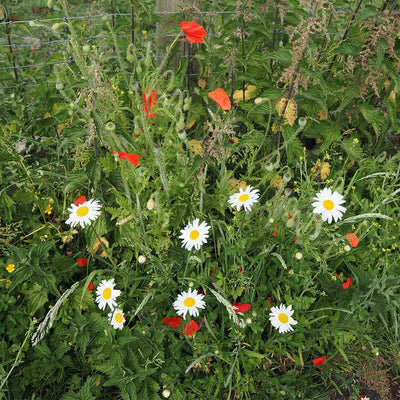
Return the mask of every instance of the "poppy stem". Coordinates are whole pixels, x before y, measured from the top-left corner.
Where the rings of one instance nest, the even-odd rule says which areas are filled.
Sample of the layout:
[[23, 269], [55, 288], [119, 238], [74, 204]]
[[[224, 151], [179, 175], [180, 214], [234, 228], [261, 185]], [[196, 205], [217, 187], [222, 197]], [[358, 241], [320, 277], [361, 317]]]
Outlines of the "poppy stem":
[[158, 68], [157, 73], [161, 75], [164, 68], [168, 60], [173, 48], [175, 47], [175, 45], [180, 38], [182, 34], [182, 32], [179, 32], [179, 33], [170, 46], [167, 47], [167, 51], [165, 55], [164, 59]]

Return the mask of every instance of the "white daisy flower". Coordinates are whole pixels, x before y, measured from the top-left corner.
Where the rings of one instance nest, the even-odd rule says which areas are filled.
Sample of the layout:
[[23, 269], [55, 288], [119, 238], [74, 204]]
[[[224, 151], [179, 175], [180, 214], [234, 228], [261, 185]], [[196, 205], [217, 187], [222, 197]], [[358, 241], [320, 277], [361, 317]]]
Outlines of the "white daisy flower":
[[112, 312], [108, 314], [109, 320], [114, 329], [122, 329], [126, 320], [122, 310], [117, 308]]
[[271, 307], [270, 312], [270, 317], [269, 319], [274, 328], [278, 329], [279, 333], [285, 333], [293, 330], [292, 325], [296, 325], [298, 322], [291, 317], [294, 312], [291, 305], [287, 307], [281, 303], [279, 307]]
[[67, 209], [70, 213], [70, 217], [66, 220], [66, 224], [68, 224], [72, 227], [75, 227], [78, 223], [83, 229], [87, 225], [91, 225], [91, 222], [95, 220], [99, 217], [100, 213], [101, 206], [98, 200], [94, 200], [92, 199], [87, 201], [85, 196], [80, 196], [75, 203], [76, 204], [71, 204], [71, 207]]
[[328, 223], [332, 223], [332, 218], [336, 222], [341, 219], [343, 214], [346, 210], [346, 208], [340, 205], [346, 202], [343, 200], [343, 196], [336, 191], [332, 193], [331, 188], [325, 188], [320, 192], [312, 199], [317, 201], [311, 204], [314, 208], [313, 213], [322, 215], [322, 221], [328, 221]]
[[232, 207], [236, 207], [237, 211], [239, 211], [243, 205], [246, 212], [250, 212], [252, 205], [258, 201], [259, 195], [259, 189], [253, 189], [249, 184], [244, 191], [241, 187], [239, 190], [239, 193], [236, 193], [230, 196], [228, 202]]
[[202, 245], [207, 242], [207, 238], [209, 237], [208, 232], [210, 228], [204, 220], [199, 226], [199, 220], [195, 219], [193, 222], [188, 224], [185, 228], [180, 231], [182, 235], [178, 238], [182, 240], [182, 247], [184, 247], [190, 251], [194, 247], [198, 251]]
[[195, 317], [199, 315], [198, 309], [205, 309], [205, 301], [203, 301], [204, 295], [198, 293], [196, 289], [192, 291], [190, 287], [188, 292], [183, 292], [179, 294], [177, 300], [173, 304], [173, 306], [176, 311], [178, 315], [183, 315], [183, 318], [185, 318], [188, 311], [190, 315]]
[[98, 286], [96, 290], [96, 301], [98, 305], [101, 310], [105, 309], [106, 305], [108, 305], [112, 311], [117, 304], [115, 300], [121, 294], [120, 290], [114, 290], [115, 283], [114, 285], [114, 279], [109, 280], [102, 280]]

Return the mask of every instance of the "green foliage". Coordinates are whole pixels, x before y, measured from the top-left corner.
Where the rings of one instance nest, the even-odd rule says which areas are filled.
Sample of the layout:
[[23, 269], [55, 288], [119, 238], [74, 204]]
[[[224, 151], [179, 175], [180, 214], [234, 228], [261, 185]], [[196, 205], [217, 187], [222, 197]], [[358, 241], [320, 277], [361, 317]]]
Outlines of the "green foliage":
[[[383, 13], [377, 1], [361, 6], [352, 20], [354, 3], [343, 1], [334, 4], [295, 2], [256, 2], [243, 2], [239, 11], [235, 2], [202, 2], [205, 43], [189, 45], [184, 35], [162, 43], [150, 33], [166, 24], [166, 34], [178, 35], [183, 14], [167, 16], [154, 12], [153, 2], [58, 2], [33, 25], [21, 23], [21, 32], [15, 27], [11, 39], [34, 37], [63, 43], [45, 61], [56, 62], [53, 72], [26, 69], [20, 79], [38, 86], [0, 90], [1, 107], [0, 142], [0, 359], [0, 399], [162, 399], [170, 393], [170, 399], [357, 399], [366, 392], [372, 398], [385, 395], [365, 377], [367, 362], [381, 363], [390, 389], [390, 379], [398, 378], [399, 338], [398, 232], [399, 194], [398, 111], [399, 107], [398, 44], [394, 4]], [[176, 315], [172, 303], [188, 286], [204, 291], [206, 305], [195, 318], [188, 315], [175, 330], [161, 320]], [[112, 328], [108, 315], [111, 309], [100, 310], [95, 300], [98, 284], [112, 278], [121, 294], [117, 302], [127, 319], [122, 330]], [[327, 186], [344, 196], [346, 212], [336, 223], [329, 224], [312, 211], [315, 195]], [[88, 227], [66, 225], [70, 210], [79, 195], [100, 201], [102, 214]], [[210, 225], [209, 237], [199, 250], [186, 250], [179, 238], [184, 227], [196, 218]], [[294, 332], [282, 334], [271, 326], [269, 298], [274, 306], [293, 305]], [[251, 184], [260, 194], [250, 213], [230, 207], [228, 197]], [[13, 61], [37, 64], [43, 51], [27, 48], [12, 54], [0, 46], [0, 59], [9, 65]], [[31, 11], [24, 2], [3, 2], [0, 14], [28, 18]], [[207, 94], [220, 86], [231, 98], [232, 108], [223, 112]], [[191, 318], [201, 326], [193, 337], [181, 333]], [[234, 312], [233, 303], [251, 304], [251, 309], [243, 315]], [[14, 83], [13, 69], [2, 70], [2, 84]], [[185, 8], [185, 20], [199, 19], [195, 8]], [[75, 21], [74, 14], [88, 8], [92, 17]], [[360, 243], [352, 248], [345, 234], [356, 233]], [[140, 154], [138, 165], [131, 163], [123, 153]], [[328, 356], [321, 369], [313, 365], [313, 358]], [[65, 18], [65, 26], [52, 28], [53, 18]], [[87, 266], [79, 266], [77, 258], [88, 258]], [[350, 277], [353, 284], [346, 289], [342, 286]], [[29, 341], [36, 330], [38, 343]], [[131, 19], [131, 5], [135, 12], [135, 26]]]

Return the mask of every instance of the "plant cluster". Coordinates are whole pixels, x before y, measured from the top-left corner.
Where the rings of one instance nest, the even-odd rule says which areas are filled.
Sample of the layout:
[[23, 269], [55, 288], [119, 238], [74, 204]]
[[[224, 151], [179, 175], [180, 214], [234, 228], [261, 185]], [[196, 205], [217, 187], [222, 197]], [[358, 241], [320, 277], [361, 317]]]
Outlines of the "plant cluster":
[[[398, 395], [399, 345], [399, 215], [400, 172], [398, 147], [399, 70], [396, 2], [364, 5], [361, 0], [354, 10], [348, 2], [228, 2], [209, 18], [196, 7], [184, 7], [182, 18], [171, 17], [172, 39], [159, 62], [152, 35], [136, 31], [136, 40], [127, 41], [128, 28], [114, 23], [110, 14], [101, 19], [108, 43], [89, 42], [80, 22], [71, 18], [69, 2], [62, 0], [52, 5], [65, 16], [68, 61], [54, 66], [54, 85], [2, 93], [0, 169], [0, 334], [0, 398], [9, 399], [242, 399], [394, 399]], [[347, 20], [341, 18], [339, 10], [350, 10]], [[149, 14], [148, 26], [154, 26], [157, 19]], [[136, 10], [144, 20], [144, 9]]]

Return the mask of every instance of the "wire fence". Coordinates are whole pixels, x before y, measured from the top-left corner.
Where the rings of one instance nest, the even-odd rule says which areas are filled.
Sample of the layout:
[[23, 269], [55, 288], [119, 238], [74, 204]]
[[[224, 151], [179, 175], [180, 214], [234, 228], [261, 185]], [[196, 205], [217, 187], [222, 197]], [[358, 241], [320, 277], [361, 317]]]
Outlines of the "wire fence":
[[[71, 22], [76, 30], [82, 33], [81, 42], [97, 48], [104, 53], [115, 51], [114, 44], [111, 39], [107, 24], [111, 24], [119, 45], [123, 48], [133, 42], [137, 45], [149, 40], [162, 47], [169, 43], [172, 38], [176, 36], [176, 20], [194, 17], [207, 25], [207, 37], [211, 41], [221, 35], [216, 29], [223, 24], [231, 24], [240, 28], [239, 21], [244, 14], [250, 11], [239, 3], [214, 0], [201, 1], [199, 5], [188, 5], [182, 0], [162, 0], [141, 2], [110, 0], [101, 1], [85, 0], [69, 0], [68, 16], [57, 1], [53, 7], [44, 6], [44, 1], [29, 2], [22, 0], [0, 0], [0, 89], [17, 89], [51, 84], [55, 81], [53, 69], [57, 64], [72, 64], [73, 60], [69, 51], [67, 20]], [[335, 10], [335, 14], [349, 20], [354, 12], [354, 3], [349, 0], [347, 10], [341, 2], [341, 9]], [[272, 7], [262, 9], [263, 18], [276, 19], [276, 9]], [[339, 39], [343, 32], [332, 26], [328, 28], [328, 34]], [[276, 30], [278, 40], [288, 34], [282, 26]], [[214, 46], [209, 45], [209, 56], [213, 57]], [[155, 53], [155, 57], [163, 59], [162, 51]], [[198, 75], [197, 71], [188, 71], [193, 76]], [[115, 56], [108, 54], [108, 59], [113, 60]], [[291, 9], [281, 10], [290, 14]], [[186, 49], [182, 46], [182, 58]]]

